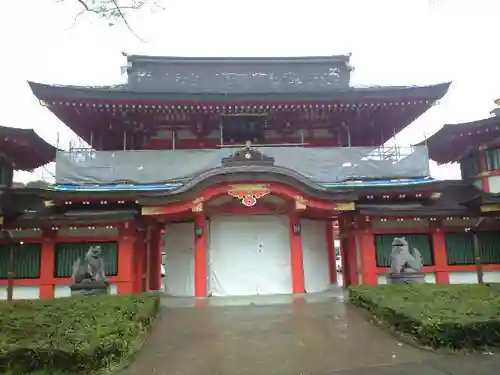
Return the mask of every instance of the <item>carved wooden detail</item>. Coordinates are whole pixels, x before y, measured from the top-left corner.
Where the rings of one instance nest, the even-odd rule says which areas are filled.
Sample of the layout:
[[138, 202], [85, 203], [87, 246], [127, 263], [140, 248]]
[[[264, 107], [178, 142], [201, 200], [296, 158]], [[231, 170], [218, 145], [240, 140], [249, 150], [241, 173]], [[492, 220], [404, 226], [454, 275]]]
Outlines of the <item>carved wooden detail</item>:
[[237, 151], [232, 155], [228, 157], [221, 160], [221, 164], [224, 166], [243, 165], [274, 165], [275, 158], [266, 155], [259, 151], [251, 147], [251, 142], [247, 142], [245, 147]]

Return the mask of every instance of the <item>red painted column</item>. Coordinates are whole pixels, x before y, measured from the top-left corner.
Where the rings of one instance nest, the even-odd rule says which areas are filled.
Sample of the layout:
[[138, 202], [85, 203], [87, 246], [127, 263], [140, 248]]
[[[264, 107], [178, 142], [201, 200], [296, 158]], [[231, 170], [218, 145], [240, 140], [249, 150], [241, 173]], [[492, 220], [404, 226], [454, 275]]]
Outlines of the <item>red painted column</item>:
[[342, 273], [343, 287], [347, 287], [353, 285], [352, 270], [352, 266], [356, 261], [354, 257], [355, 253], [353, 252], [350, 244], [351, 240], [351, 235], [349, 227], [347, 225], [347, 221], [344, 214], [339, 219], [340, 247], [341, 259]]
[[359, 242], [361, 257], [361, 265], [363, 278], [363, 284], [368, 285], [377, 285], [377, 277], [376, 254], [375, 249], [374, 236], [370, 228], [363, 230], [359, 230], [358, 237], [359, 235]]
[[300, 217], [295, 214], [291, 214], [289, 218], [290, 248], [291, 256], [292, 287], [293, 293], [300, 294], [305, 292], [304, 283], [303, 257], [302, 246], [302, 240], [300, 230], [298, 234], [294, 233], [294, 225], [298, 225], [298, 228], [300, 228]]
[[[194, 261], [195, 283], [195, 297], [207, 297], [207, 241], [208, 229], [206, 223], [206, 217], [202, 214], [198, 214], [195, 218], [194, 236], [195, 240], [195, 257]], [[200, 236], [196, 235], [197, 230], [201, 230]]]
[[134, 258], [135, 236], [135, 228], [133, 223], [125, 222], [120, 228], [120, 234], [118, 242], [118, 273], [117, 277], [118, 285], [118, 295], [126, 295], [134, 293], [134, 282], [135, 278], [134, 271]]
[[146, 249], [145, 242], [144, 231], [138, 231], [135, 233], [134, 254], [134, 276], [135, 274], [134, 283], [134, 292], [140, 293], [144, 291], [145, 255]]
[[55, 251], [55, 242], [56, 232], [52, 230], [44, 230], [41, 248], [40, 282], [40, 288], [39, 292], [40, 298], [53, 298], [54, 296]]
[[358, 285], [357, 255], [356, 250], [354, 234], [351, 232], [345, 239], [345, 250], [343, 255], [344, 261], [344, 267], [346, 267], [345, 276], [346, 274], [345, 280], [347, 286], [352, 285]]
[[432, 235], [432, 242], [433, 246], [434, 260], [436, 271], [435, 275], [436, 279], [436, 284], [449, 284], [449, 274], [447, 270], [448, 265], [447, 262], [445, 235], [441, 228], [436, 228]]
[[146, 229], [146, 233], [144, 241], [145, 243], [145, 271], [144, 269], [145, 275], [145, 291], [149, 292], [150, 290], [151, 292], [151, 259], [152, 261], [151, 252], [152, 243], [151, 240], [152, 230], [151, 226], [148, 225]]
[[161, 286], [162, 280], [161, 276], [162, 248], [162, 231], [160, 227], [155, 225], [151, 228], [150, 251], [150, 286], [150, 290], [155, 291], [161, 290]]
[[330, 284], [336, 284], [337, 282], [336, 261], [336, 257], [334, 243], [333, 222], [330, 220], [326, 220], [326, 243], [328, 255], [329, 265]]

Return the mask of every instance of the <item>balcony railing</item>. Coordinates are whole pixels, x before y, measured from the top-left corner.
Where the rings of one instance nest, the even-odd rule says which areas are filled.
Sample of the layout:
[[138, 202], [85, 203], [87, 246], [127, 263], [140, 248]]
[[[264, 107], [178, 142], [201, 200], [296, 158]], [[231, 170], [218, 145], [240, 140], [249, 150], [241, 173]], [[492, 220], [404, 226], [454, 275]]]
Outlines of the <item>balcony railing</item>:
[[[229, 156], [236, 151], [232, 148], [188, 150], [178, 150], [98, 151], [90, 149], [73, 149], [68, 152], [58, 152], [56, 160], [56, 184], [104, 184], [124, 182], [139, 184], [147, 184], [186, 181], [206, 170], [220, 166], [222, 159]], [[313, 148], [293, 147], [255, 147], [265, 154], [275, 158], [275, 165], [291, 169], [300, 173], [318, 183], [327, 183], [358, 179], [371, 179], [421, 178], [430, 175], [427, 146], [370, 148], [365, 147]]]

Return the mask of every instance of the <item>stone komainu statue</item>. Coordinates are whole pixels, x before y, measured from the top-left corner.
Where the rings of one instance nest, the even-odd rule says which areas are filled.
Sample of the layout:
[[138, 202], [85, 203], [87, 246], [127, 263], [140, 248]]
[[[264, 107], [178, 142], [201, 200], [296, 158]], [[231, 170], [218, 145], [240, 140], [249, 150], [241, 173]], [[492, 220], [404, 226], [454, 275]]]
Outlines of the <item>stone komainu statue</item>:
[[105, 266], [104, 261], [101, 256], [102, 250], [100, 246], [91, 246], [83, 259], [81, 258], [77, 259], [73, 266], [72, 281], [74, 285], [85, 283], [106, 283], [107, 279], [105, 273]]
[[392, 283], [424, 283], [425, 275], [419, 272], [422, 267], [422, 259], [421, 254], [415, 247], [412, 252], [410, 252], [408, 243], [405, 237], [395, 237], [392, 242], [392, 249], [390, 257], [391, 259], [391, 265], [389, 273], [389, 281]]

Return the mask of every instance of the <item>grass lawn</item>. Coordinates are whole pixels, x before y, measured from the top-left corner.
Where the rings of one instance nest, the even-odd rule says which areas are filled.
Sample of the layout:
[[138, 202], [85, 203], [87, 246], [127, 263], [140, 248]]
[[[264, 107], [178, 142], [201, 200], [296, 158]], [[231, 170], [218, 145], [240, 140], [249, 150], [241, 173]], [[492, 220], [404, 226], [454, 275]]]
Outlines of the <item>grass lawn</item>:
[[413, 336], [420, 344], [434, 348], [445, 347], [454, 349], [471, 348], [500, 347], [500, 287], [496, 285], [491, 287], [480, 285], [444, 285], [425, 284], [421, 285], [396, 285], [362, 286], [351, 288], [349, 300], [351, 304], [369, 311], [376, 319], [389, 325], [397, 331]]
[[70, 374], [109, 373], [127, 364], [133, 354], [140, 348], [146, 332], [158, 311], [158, 298], [154, 294], [130, 296], [102, 296], [65, 298], [49, 300], [16, 301], [9, 303], [4, 301], [0, 302], [0, 374]]

